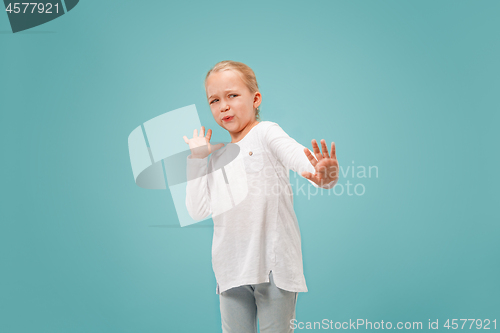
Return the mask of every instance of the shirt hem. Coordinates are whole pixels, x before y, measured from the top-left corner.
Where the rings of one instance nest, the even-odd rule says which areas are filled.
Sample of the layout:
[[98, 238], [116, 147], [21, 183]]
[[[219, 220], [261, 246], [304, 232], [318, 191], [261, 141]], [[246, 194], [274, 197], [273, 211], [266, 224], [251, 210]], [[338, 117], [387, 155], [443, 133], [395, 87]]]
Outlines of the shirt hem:
[[[270, 273], [274, 270], [270, 270], [266, 278], [262, 279], [249, 279], [243, 282], [238, 282], [228, 283], [226, 287], [221, 287], [217, 281], [216, 290], [216, 294], [220, 295], [221, 293], [231, 289], [245, 285], [251, 285], [263, 283], [270, 283]], [[277, 287], [283, 290], [291, 292], [308, 292], [308, 287], [304, 284], [298, 284], [295, 282], [288, 280], [284, 283], [280, 278], [276, 279], [276, 275], [273, 273], [273, 280], [276, 286]], [[292, 283], [285, 283], [290, 282]]]

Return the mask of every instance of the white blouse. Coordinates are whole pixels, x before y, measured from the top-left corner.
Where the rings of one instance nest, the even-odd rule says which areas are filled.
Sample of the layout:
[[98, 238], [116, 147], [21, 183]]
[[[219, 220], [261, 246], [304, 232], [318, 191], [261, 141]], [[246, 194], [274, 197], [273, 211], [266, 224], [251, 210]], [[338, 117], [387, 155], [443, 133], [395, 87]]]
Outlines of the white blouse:
[[[304, 153], [304, 147], [286, 134], [278, 124], [268, 121], [262, 121], [252, 128], [243, 139], [236, 143], [230, 143], [213, 153], [207, 166], [208, 157], [201, 159], [192, 159], [190, 154], [187, 160], [187, 187], [186, 206], [191, 217], [196, 220], [202, 220], [212, 214], [214, 229], [212, 248], [212, 264], [217, 282], [216, 293], [219, 294], [236, 286], [269, 282], [269, 275], [272, 270], [276, 287], [293, 292], [308, 292], [303, 272], [300, 231], [293, 207], [293, 194], [289, 179], [289, 169], [301, 174], [304, 170], [315, 173], [315, 169]], [[337, 184], [337, 179], [322, 188], [331, 189]]]

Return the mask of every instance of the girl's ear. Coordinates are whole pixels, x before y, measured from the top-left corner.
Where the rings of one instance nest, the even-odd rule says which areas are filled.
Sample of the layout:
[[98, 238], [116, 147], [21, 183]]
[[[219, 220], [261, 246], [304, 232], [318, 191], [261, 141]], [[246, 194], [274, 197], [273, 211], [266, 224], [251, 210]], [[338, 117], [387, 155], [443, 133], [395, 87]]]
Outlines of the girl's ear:
[[262, 101], [262, 96], [260, 92], [258, 90], [257, 92], [255, 92], [254, 97], [254, 101], [253, 105], [255, 109], [256, 108], [259, 107]]

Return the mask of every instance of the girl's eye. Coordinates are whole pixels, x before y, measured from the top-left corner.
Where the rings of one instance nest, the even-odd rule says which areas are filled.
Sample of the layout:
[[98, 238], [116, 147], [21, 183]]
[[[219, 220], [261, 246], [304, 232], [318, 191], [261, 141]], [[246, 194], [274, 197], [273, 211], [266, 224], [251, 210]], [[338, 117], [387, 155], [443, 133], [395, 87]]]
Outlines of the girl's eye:
[[232, 94], [229, 96], [237, 96], [237, 94]]
[[217, 100], [218, 99], [215, 99], [211, 101], [210, 104], [211, 104]]

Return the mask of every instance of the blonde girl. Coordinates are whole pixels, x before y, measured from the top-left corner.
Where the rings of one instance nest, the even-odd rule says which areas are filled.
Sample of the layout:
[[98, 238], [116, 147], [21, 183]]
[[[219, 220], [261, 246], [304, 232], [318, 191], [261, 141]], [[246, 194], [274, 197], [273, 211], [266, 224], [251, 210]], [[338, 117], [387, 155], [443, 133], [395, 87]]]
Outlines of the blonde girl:
[[338, 182], [338, 164], [333, 141], [330, 155], [325, 140], [321, 140], [321, 153], [316, 140], [312, 140], [312, 152], [286, 134], [278, 124], [268, 121], [261, 121], [259, 115], [262, 98], [254, 73], [251, 68], [241, 62], [223, 61], [216, 64], [207, 74], [205, 80], [206, 97], [215, 121], [230, 134], [232, 143], [211, 145], [211, 128], [206, 132], [202, 125], [199, 134], [196, 128], [191, 139], [183, 136], [192, 153], [187, 160], [188, 177], [186, 203], [188, 211], [193, 219], [200, 220], [212, 215], [214, 226], [212, 250], [212, 264], [217, 282], [216, 291], [219, 297], [223, 333], [256, 333], [258, 319], [261, 332], [294, 332], [292, 327], [298, 292], [308, 292], [303, 272], [300, 231], [293, 207], [293, 198], [289, 177], [289, 169], [297, 172], [315, 186], [330, 189]]

